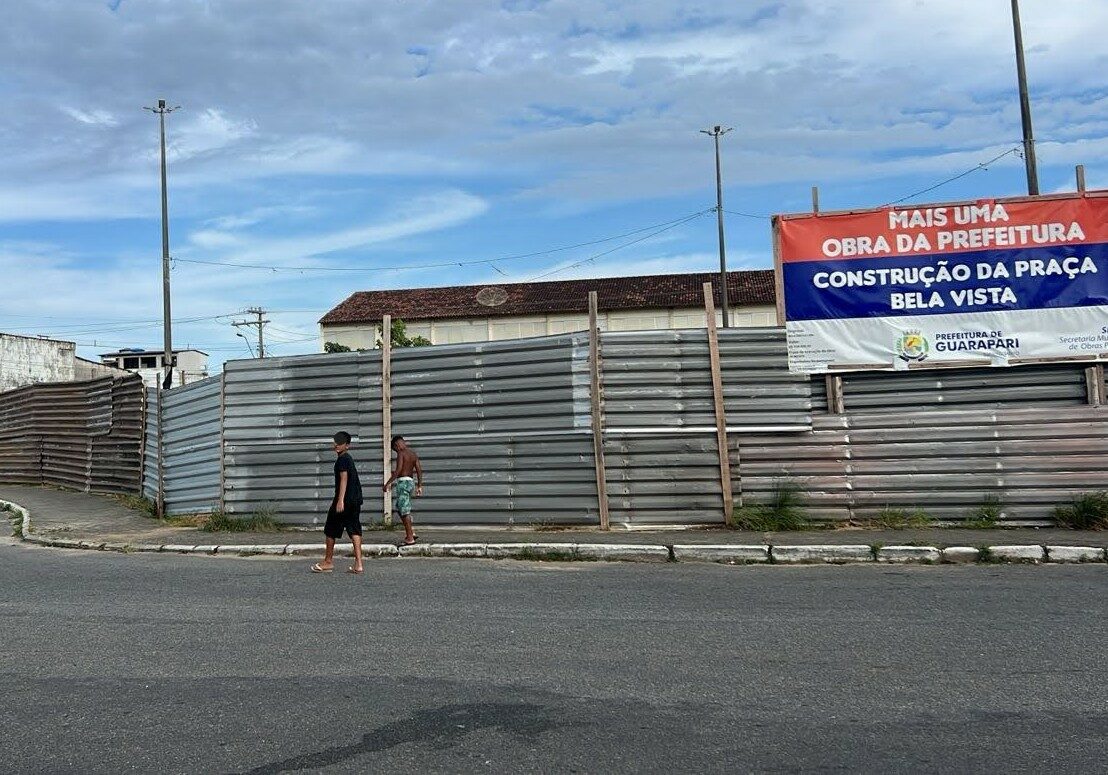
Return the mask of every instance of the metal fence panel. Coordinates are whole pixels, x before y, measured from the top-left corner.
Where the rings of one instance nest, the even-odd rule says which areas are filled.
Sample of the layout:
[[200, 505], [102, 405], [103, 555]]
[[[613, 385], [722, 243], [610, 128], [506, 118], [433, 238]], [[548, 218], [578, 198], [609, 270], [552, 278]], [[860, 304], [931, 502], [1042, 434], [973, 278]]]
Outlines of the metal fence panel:
[[143, 448], [142, 496], [151, 501], [156, 501], [158, 497], [160, 473], [159, 468], [158, 430], [159, 424], [159, 389], [147, 387], [146, 392], [146, 403]]
[[1053, 508], [1079, 493], [1108, 487], [1108, 415], [1102, 407], [1077, 407], [980, 409], [895, 413], [887, 410], [818, 417], [813, 432], [797, 437], [754, 436], [741, 438], [741, 474], [745, 492], [753, 501], [768, 499], [777, 481], [788, 480], [800, 489], [811, 517], [832, 520], [870, 520], [885, 510], [920, 511], [934, 518], [956, 520], [973, 518], [988, 497], [998, 500], [1007, 520], [1047, 520]]
[[90, 491], [137, 494], [141, 488], [141, 460], [143, 396], [141, 379], [135, 375], [121, 378], [110, 377], [83, 382], [37, 384], [0, 394], [0, 480], [55, 485]]
[[265, 510], [273, 513], [283, 521], [302, 524], [322, 523], [333, 488], [333, 466], [332, 435], [344, 429], [355, 438], [354, 456], [366, 491], [367, 505], [377, 502], [372, 496], [373, 481], [381, 481], [381, 372], [379, 351], [261, 359], [227, 362], [224, 373], [224, 507], [229, 513], [246, 514]]
[[[1079, 406], [1086, 403], [1084, 364], [1059, 363], [1000, 368], [940, 369], [916, 370], [905, 372], [871, 372], [849, 373], [842, 376], [844, 406], [849, 411], [903, 411], [907, 406], [916, 411], [931, 409], [963, 409], [1034, 405], [1038, 407], [1065, 406]], [[823, 381], [815, 376], [814, 381]]]
[[164, 392], [161, 397], [163, 404], [161, 411], [165, 509], [168, 514], [205, 513], [218, 507], [220, 499], [220, 423], [221, 377], [214, 377]]
[[450, 435], [509, 434], [570, 431], [589, 427], [589, 388], [587, 362], [587, 336], [578, 334], [542, 338], [394, 350], [392, 368], [392, 424], [395, 432], [416, 438], [435, 438]]
[[[704, 329], [601, 334], [603, 372], [605, 428], [614, 431], [622, 429], [682, 429], [694, 433], [715, 430], [715, 419], [707, 335]], [[810, 382], [805, 376], [789, 374], [784, 354], [784, 336], [778, 329], [726, 329], [719, 332], [721, 371], [723, 376], [725, 412], [729, 429], [737, 431], [766, 430], [798, 431], [810, 428], [812, 403]]]

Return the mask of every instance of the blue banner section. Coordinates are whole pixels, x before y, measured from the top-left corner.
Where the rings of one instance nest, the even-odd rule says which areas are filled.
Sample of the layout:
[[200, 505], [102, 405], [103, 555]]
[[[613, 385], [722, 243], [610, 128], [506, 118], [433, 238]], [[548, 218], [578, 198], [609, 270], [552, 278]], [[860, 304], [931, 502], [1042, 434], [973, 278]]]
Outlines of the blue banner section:
[[782, 266], [787, 321], [927, 315], [1108, 305], [1108, 243], [913, 256], [905, 255], [858, 259], [789, 262]]

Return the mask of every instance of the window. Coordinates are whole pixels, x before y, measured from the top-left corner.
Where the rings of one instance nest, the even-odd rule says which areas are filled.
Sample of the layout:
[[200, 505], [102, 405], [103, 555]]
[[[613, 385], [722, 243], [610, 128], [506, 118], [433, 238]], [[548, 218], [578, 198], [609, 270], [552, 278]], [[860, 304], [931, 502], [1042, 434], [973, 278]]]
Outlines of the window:
[[435, 323], [433, 327], [434, 333], [433, 341], [437, 344], [448, 344], [481, 341], [487, 340], [488, 334], [486, 321], [475, 323], [468, 321], [458, 321], [445, 323]]
[[157, 356], [145, 356], [141, 358], [141, 368], [157, 368], [159, 364], [159, 360]]
[[668, 313], [655, 314], [645, 313], [633, 314], [609, 315], [609, 331], [640, 331], [670, 328]]
[[553, 334], [561, 334], [588, 330], [588, 317], [580, 317], [576, 318], [552, 319], [550, 323], [550, 332]]
[[673, 317], [673, 327], [676, 329], [703, 329], [706, 325], [706, 314], [702, 311], [693, 313], [676, 313]]
[[509, 319], [491, 323], [491, 339], [496, 340], [503, 340], [542, 336], [546, 334], [546, 323], [542, 320], [515, 320]]
[[123, 369], [136, 369], [140, 368], [140, 359], [137, 357], [124, 357], [123, 360]]

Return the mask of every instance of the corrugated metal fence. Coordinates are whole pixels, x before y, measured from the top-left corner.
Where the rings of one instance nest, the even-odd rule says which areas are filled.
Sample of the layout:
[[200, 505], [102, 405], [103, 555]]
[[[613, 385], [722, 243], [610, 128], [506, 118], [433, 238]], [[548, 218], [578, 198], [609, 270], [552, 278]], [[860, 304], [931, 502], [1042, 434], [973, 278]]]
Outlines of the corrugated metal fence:
[[369, 504], [374, 482], [381, 482], [380, 357], [376, 352], [303, 356], [230, 362], [224, 368], [224, 508], [230, 513], [247, 513], [270, 508], [287, 521], [310, 524], [326, 510], [328, 494], [332, 492], [332, 435], [342, 428], [358, 439], [357, 461]]
[[[841, 413], [829, 412], [825, 383], [787, 373], [783, 332], [778, 329], [731, 329], [718, 332], [733, 488], [752, 502], [767, 499], [777, 482], [787, 478], [806, 494], [813, 518], [869, 518], [886, 507], [924, 510], [937, 518], [968, 518], [988, 495], [1000, 499], [1008, 518], [1045, 518], [1054, 504], [1075, 493], [1108, 483], [1108, 464], [1101, 462], [1108, 425], [1104, 409], [1087, 405], [1084, 364], [988, 369], [850, 374], [841, 376]], [[592, 444], [587, 333], [533, 339], [398, 350], [392, 360], [392, 429], [412, 441], [427, 467], [426, 496], [417, 505], [424, 524], [597, 524], [599, 516]], [[366, 520], [380, 516], [373, 488], [381, 479], [381, 355], [380, 351], [231, 362], [225, 369], [223, 498], [229, 513], [271, 509], [288, 521], [306, 524], [320, 521], [332, 489], [330, 437], [338, 428], [351, 431], [367, 494]], [[600, 340], [605, 484], [613, 525], [720, 522], [722, 500], [707, 335], [701, 330], [601, 334]]]
[[[426, 496], [417, 503], [418, 520], [434, 524], [598, 524], [599, 508], [592, 434], [591, 369], [599, 369], [604, 487], [613, 525], [720, 522], [722, 499], [708, 340], [703, 330], [601, 334], [599, 363], [590, 363], [588, 334], [398, 350], [391, 360], [391, 428], [413, 442], [426, 467]], [[733, 490], [750, 503], [765, 500], [779, 481], [789, 480], [803, 492], [816, 519], [866, 519], [889, 507], [950, 519], [969, 518], [988, 496], [999, 500], [1007, 519], [1047, 519], [1053, 506], [1079, 492], [1108, 488], [1108, 396], [1104, 396], [1104, 366], [1074, 363], [997, 368], [844, 374], [826, 381], [788, 374], [783, 336], [780, 329], [727, 329], [718, 334]], [[0, 394], [0, 479], [156, 496], [161, 485], [168, 514], [204, 511], [219, 505], [238, 515], [270, 508], [286, 521], [312, 525], [322, 520], [332, 488], [331, 434], [342, 428], [351, 432], [366, 492], [365, 521], [382, 518], [377, 488], [382, 479], [382, 353], [368, 352], [229, 362], [222, 377], [159, 394], [143, 391], [137, 378], [35, 386]]]
[[221, 378], [216, 377], [162, 393], [160, 420], [162, 424], [162, 473], [164, 477], [163, 493], [166, 513], [176, 514], [208, 512], [220, 505]]
[[[760, 434], [741, 438], [741, 477], [744, 491], [755, 499], [767, 497], [777, 481], [790, 480], [806, 494], [811, 516], [828, 519], [871, 519], [886, 509], [923, 512], [936, 519], [970, 519], [989, 497], [998, 500], [1008, 520], [1038, 520], [1049, 518], [1053, 507], [1081, 492], [1108, 489], [1108, 412], [1101, 396], [1089, 396], [1086, 363], [1061, 363], [1007, 368], [847, 374], [842, 376], [842, 413], [828, 413], [824, 379], [820, 378], [818, 402], [825, 408], [815, 414], [812, 432], [794, 436]], [[1103, 392], [1103, 365], [1096, 365], [1096, 383]]]
[[59, 485], [81, 490], [116, 493], [136, 493], [141, 489], [144, 400], [144, 391], [140, 377], [104, 378], [85, 382], [36, 384], [0, 394], [0, 480], [34, 484]]
[[[392, 357], [392, 429], [415, 445], [427, 470], [426, 495], [419, 503], [419, 518], [423, 523], [594, 524], [598, 521], [598, 498], [592, 447], [587, 333], [531, 339], [398, 350]], [[308, 524], [321, 519], [332, 490], [330, 435], [345, 428], [357, 437], [356, 455], [367, 492], [366, 515], [378, 513], [373, 487], [381, 480], [381, 352], [373, 352], [232, 362], [225, 367], [224, 502], [229, 513], [271, 508], [285, 519]], [[616, 523], [720, 521], [721, 498], [707, 338], [704, 331], [660, 331], [635, 334], [605, 334], [602, 340], [607, 435], [604, 448], [613, 458], [606, 485]], [[782, 332], [774, 330], [733, 329], [721, 333], [721, 350], [727, 382], [726, 405], [734, 428], [799, 432], [811, 427], [809, 381], [786, 373]]]

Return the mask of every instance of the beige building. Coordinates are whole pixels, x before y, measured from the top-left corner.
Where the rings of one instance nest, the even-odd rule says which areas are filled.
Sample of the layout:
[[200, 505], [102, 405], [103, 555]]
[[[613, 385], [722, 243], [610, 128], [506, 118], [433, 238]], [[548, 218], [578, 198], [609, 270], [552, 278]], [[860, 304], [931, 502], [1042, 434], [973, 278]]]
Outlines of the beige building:
[[[436, 344], [502, 340], [566, 333], [588, 329], [588, 292], [597, 291], [600, 330], [613, 331], [695, 328], [704, 327], [703, 283], [718, 282], [718, 274], [695, 273], [510, 284], [356, 292], [320, 320], [322, 340], [358, 349], [373, 349], [376, 345], [376, 328], [385, 313], [405, 322], [408, 336], [421, 336]], [[728, 287], [732, 326], [776, 326], [773, 271], [766, 270], [729, 272]]]

